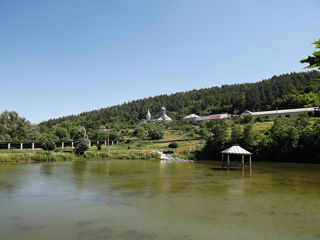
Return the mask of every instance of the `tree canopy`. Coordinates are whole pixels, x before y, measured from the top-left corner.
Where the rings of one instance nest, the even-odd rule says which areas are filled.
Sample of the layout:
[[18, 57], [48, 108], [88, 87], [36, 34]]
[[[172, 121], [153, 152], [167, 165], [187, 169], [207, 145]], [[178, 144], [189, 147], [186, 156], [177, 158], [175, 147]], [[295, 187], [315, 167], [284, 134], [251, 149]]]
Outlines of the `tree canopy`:
[[170, 95], [161, 95], [133, 101], [119, 105], [83, 113], [50, 120], [40, 123], [41, 129], [50, 128], [58, 124], [62, 124], [66, 122], [85, 127], [90, 135], [91, 131], [99, 129], [102, 125], [119, 132], [127, 128], [133, 128], [140, 120], [144, 118], [149, 108], [153, 117], [157, 117], [162, 106], [166, 107], [167, 113], [172, 119], [176, 120], [192, 113], [200, 115], [207, 115], [221, 113], [226, 113], [239, 114], [246, 110], [256, 111], [263, 110], [269, 110], [279, 108], [278, 104], [281, 102], [281, 108], [298, 107], [303, 107], [319, 100], [312, 95], [303, 97], [295, 101], [291, 99], [287, 101], [281, 101], [285, 96], [291, 94], [304, 94], [310, 92], [309, 86], [314, 83], [313, 81], [320, 78], [320, 72], [316, 71], [285, 74], [255, 83], [249, 83], [228, 85], [224, 85], [220, 87], [214, 87], [175, 93]]
[[[319, 51], [315, 51], [313, 52], [313, 56], [308, 56], [308, 58], [303, 59], [302, 58], [301, 63], [306, 63], [310, 65], [305, 68], [318, 68], [319, 71], [320, 69], [320, 50]], [[314, 42], [315, 43], [312, 43], [316, 45], [316, 49], [320, 49], [320, 39], [319, 40]]]
[[[162, 106], [167, 108], [167, 113], [173, 120], [181, 120], [184, 116], [194, 113], [201, 115], [207, 115], [221, 113], [241, 114], [245, 110], [255, 111], [264, 110], [320, 106], [320, 72], [315, 70], [307, 72], [285, 74], [255, 83], [235, 84], [176, 93], [169, 95], [163, 95], [137, 100], [119, 105], [83, 113], [50, 120], [43, 122], [38, 125], [33, 125], [15, 112], [4, 111], [0, 116], [0, 141], [4, 142], [9, 141], [37, 141], [41, 142], [50, 141], [65, 141], [74, 140], [78, 128], [81, 126], [85, 127], [90, 140], [107, 140], [107, 133], [101, 129], [110, 129], [109, 136], [109, 140], [119, 140], [125, 136], [130, 136], [134, 135], [143, 138], [147, 136], [154, 138], [161, 138], [161, 131], [156, 127], [156, 131], [147, 128], [153, 124], [147, 124], [139, 128], [138, 124], [144, 117], [149, 108], [153, 117], [157, 117]], [[200, 136], [206, 136], [210, 133], [205, 129], [201, 129]], [[234, 132], [233, 141], [238, 142], [237, 132]], [[190, 136], [194, 135], [194, 130], [187, 130]], [[243, 119], [249, 123], [251, 119]]]

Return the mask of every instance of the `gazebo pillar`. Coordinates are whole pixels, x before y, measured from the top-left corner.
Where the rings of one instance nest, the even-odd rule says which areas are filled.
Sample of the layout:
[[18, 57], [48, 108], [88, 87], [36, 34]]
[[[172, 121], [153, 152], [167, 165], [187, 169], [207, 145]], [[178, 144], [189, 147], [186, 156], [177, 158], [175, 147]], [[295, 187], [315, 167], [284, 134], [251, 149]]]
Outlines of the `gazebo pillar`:
[[231, 155], [227, 154], [227, 163], [228, 171], [230, 168], [230, 156]]
[[224, 154], [221, 154], [222, 158], [222, 169], [224, 166]]
[[[242, 164], [243, 170], [245, 167], [245, 156], [248, 155], [249, 157], [249, 166], [248, 166], [251, 170], [252, 166], [252, 153], [242, 148], [238, 145], [235, 145], [223, 151], [221, 151], [222, 157], [222, 169], [224, 166], [224, 155], [227, 155], [227, 165], [228, 171], [230, 168], [230, 155], [234, 155], [241, 156], [242, 158]], [[235, 162], [234, 166], [236, 167], [241, 164], [237, 164], [237, 160], [235, 158], [234, 162]]]
[[242, 155], [242, 166], [244, 170], [244, 155]]

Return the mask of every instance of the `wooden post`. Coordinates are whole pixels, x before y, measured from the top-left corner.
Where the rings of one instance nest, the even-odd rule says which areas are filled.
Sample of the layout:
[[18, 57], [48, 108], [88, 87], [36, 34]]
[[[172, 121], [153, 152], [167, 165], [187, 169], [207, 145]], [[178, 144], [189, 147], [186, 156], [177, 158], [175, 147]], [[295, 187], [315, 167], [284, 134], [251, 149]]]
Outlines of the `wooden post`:
[[11, 143], [8, 143], [8, 149], [10, 150], [11, 147]]
[[34, 146], [35, 146], [34, 142], [32, 142], [32, 150], [34, 150]]
[[23, 143], [20, 143], [20, 150], [23, 150]]
[[227, 157], [227, 161], [228, 171], [230, 168], [230, 155], [228, 153]]
[[64, 142], [61, 143], [61, 147], [63, 150], [64, 146]]
[[71, 142], [71, 148], [74, 148], [74, 142]]
[[249, 159], [250, 163], [249, 161], [250, 166], [250, 170], [252, 168], [251, 155], [250, 154]]
[[242, 155], [242, 166], [244, 170], [244, 155]]

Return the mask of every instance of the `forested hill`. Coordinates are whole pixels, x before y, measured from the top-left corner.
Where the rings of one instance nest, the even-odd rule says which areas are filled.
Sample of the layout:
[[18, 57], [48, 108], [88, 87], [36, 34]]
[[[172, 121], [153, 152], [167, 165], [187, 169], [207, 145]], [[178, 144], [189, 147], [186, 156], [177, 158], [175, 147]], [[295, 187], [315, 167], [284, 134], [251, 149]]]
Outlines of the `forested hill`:
[[123, 104], [83, 113], [50, 120], [40, 123], [40, 127], [46, 128], [65, 121], [71, 121], [84, 126], [89, 129], [95, 129], [102, 125], [111, 125], [114, 123], [126, 123], [133, 124], [144, 118], [149, 107], [152, 117], [158, 116], [161, 107], [165, 106], [171, 118], [177, 119], [191, 113], [202, 115], [208, 115], [218, 113], [226, 113], [239, 114], [245, 110], [255, 111], [260, 110], [278, 109], [320, 105], [320, 89], [319, 85], [320, 71], [305, 72], [285, 74], [255, 83], [224, 85], [220, 87], [214, 87], [175, 93], [170, 95], [161, 95], [133, 101]]

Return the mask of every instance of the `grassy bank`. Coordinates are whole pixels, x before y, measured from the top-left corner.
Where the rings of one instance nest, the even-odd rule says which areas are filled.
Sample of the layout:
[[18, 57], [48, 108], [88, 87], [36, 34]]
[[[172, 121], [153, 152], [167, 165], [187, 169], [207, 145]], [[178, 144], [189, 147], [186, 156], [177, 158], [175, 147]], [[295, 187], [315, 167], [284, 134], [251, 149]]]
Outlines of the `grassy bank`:
[[0, 162], [40, 162], [59, 161], [67, 161], [79, 159], [75, 155], [69, 154], [65, 154], [37, 153], [32, 154], [24, 153], [18, 153], [20, 154], [14, 153], [10, 153], [12, 154], [0, 154]]
[[[98, 152], [97, 147], [93, 146], [86, 152], [85, 157], [80, 158], [74, 155], [73, 150], [69, 148], [61, 149], [57, 149], [49, 153], [41, 149], [33, 150], [0, 150], [0, 162], [37, 162], [60, 161], [67, 161], [81, 159], [159, 159], [158, 155], [151, 152], [160, 151], [158, 152], [173, 151], [173, 156], [185, 159], [190, 159], [195, 160], [195, 151], [201, 147], [201, 141], [204, 146], [204, 140], [193, 140], [183, 141], [186, 139], [191, 139], [188, 133], [177, 130], [170, 129], [165, 131], [164, 137], [159, 140], [142, 140], [138, 138], [127, 138], [131, 140], [126, 143], [121, 141], [119, 144], [110, 146], [108, 152], [105, 146], [102, 146], [102, 150]], [[262, 133], [272, 126], [273, 122], [269, 121], [267, 122], [258, 122], [253, 124], [253, 131], [257, 133]], [[168, 147], [168, 141], [173, 141], [177, 139], [178, 147], [173, 149]], [[239, 124], [240, 128], [243, 129], [244, 124]], [[231, 135], [231, 129], [229, 126], [228, 131]], [[199, 138], [199, 135], [195, 135], [194, 138]], [[199, 126], [194, 126], [195, 128], [199, 128]], [[227, 122], [231, 125], [231, 121]]]
[[64, 161], [81, 160], [86, 159], [88, 160], [93, 159], [97, 160], [108, 159], [132, 159], [130, 160], [141, 159], [145, 160], [154, 159], [159, 159], [159, 155], [155, 153], [141, 153], [135, 152], [131, 153], [113, 152], [109, 152], [87, 151], [84, 157], [77, 157], [76, 155], [69, 153], [58, 153], [60, 154], [52, 153], [32, 153], [34, 154], [26, 153], [20, 153], [0, 154], [0, 163], [6, 163], [13, 162], [17, 163], [36, 162]]

